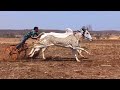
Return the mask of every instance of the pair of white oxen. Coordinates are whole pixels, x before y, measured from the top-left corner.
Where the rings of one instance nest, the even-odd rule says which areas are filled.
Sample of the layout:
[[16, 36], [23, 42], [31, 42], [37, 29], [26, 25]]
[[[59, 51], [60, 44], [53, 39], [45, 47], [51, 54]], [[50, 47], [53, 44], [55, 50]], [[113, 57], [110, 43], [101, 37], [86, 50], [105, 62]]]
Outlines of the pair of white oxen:
[[[41, 48], [42, 50], [42, 55], [43, 59], [46, 59], [44, 53], [47, 47], [54, 45], [55, 46], [60, 46], [64, 47], [71, 48], [71, 51], [72, 49], [74, 55], [77, 62], [81, 62], [80, 61], [77, 56], [77, 52], [78, 53], [82, 56], [80, 57], [84, 57], [81, 53], [81, 51], [85, 51], [86, 53], [90, 54], [89, 52], [82, 48], [80, 46], [81, 40], [80, 42], [81, 38], [89, 39], [88, 40], [92, 41], [92, 38], [88, 30], [85, 30], [81, 29], [75, 32], [73, 32], [73, 30], [69, 28], [64, 29], [67, 31], [64, 33], [54, 33], [56, 32], [45, 33], [41, 34], [41, 33], [37, 36], [40, 36], [38, 42], [34, 44], [34, 46], [28, 55], [29, 57], [33, 57], [35, 53], [36, 52], [40, 51]], [[58, 43], [59, 41], [59, 45]]]

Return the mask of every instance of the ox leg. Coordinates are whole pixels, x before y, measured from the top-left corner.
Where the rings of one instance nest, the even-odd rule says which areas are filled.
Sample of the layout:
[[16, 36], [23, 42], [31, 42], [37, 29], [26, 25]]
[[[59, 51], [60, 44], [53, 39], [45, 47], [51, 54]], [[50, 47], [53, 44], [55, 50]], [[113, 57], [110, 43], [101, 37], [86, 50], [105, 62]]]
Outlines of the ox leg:
[[42, 55], [43, 59], [47, 59], [45, 57], [44, 51], [45, 53], [46, 48], [42, 48]]
[[39, 51], [41, 49], [37, 47], [36, 49], [35, 47], [33, 53], [28, 57], [33, 57], [34, 53]]
[[81, 52], [83, 51], [81, 50], [77, 50], [77, 52], [78, 52], [80, 56], [84, 58], [84, 57]]
[[34, 53], [40, 51], [40, 49], [46, 47], [43, 45], [39, 45], [41, 46], [37, 46], [32, 49], [34, 49], [32, 53], [32, 55], [31, 53], [29, 57], [33, 57]]
[[74, 55], [77, 62], [81, 62], [80, 61], [77, 56], [77, 52], [74, 48], [72, 51], [72, 52]]
[[35, 49], [34, 46], [28, 55], [29, 56], [32, 54]]
[[77, 49], [82, 50], [89, 54], [90, 54], [88, 51], [82, 48], [79, 48]]

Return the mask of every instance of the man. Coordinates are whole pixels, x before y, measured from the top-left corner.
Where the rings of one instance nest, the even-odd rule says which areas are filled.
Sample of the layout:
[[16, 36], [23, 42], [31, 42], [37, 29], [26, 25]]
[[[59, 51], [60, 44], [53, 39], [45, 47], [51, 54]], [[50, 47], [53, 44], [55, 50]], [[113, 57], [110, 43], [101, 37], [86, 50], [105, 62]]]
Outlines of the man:
[[34, 37], [35, 35], [38, 36], [38, 27], [34, 27], [34, 29], [26, 34], [24, 36], [20, 43], [15, 47], [18, 49], [23, 45], [25, 44], [26, 40], [30, 39], [28, 38], [37, 39]]

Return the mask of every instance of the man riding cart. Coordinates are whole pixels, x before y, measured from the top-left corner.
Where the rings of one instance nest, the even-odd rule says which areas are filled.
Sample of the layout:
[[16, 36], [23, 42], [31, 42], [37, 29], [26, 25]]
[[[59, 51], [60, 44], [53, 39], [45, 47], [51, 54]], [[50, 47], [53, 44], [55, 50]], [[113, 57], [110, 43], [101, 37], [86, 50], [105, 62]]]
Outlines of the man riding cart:
[[28, 38], [37, 39], [35, 36], [38, 36], [38, 31], [39, 31], [38, 27], [34, 27], [34, 29], [29, 32], [25, 34], [21, 41], [16, 47], [16, 49], [20, 49], [22, 45], [23, 46], [25, 44], [26, 40], [30, 39]]

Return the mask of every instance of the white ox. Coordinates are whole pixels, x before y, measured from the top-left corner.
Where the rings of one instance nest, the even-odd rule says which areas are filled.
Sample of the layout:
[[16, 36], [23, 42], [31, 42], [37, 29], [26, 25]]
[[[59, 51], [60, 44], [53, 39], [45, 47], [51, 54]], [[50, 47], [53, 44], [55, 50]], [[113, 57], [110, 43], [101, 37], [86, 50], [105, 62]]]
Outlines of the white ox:
[[[77, 49], [78, 53], [82, 56], [84, 55], [81, 54], [81, 50], [82, 50], [88, 53], [87, 51], [82, 48], [80, 48], [80, 46], [80, 42], [79, 41], [81, 37], [88, 38], [86, 39], [92, 40], [92, 38], [90, 34], [87, 30], [80, 30], [79, 38], [80, 37], [77, 41], [77, 38], [76, 40], [72, 30], [67, 28], [66, 31], [67, 29], [66, 33], [52, 33], [54, 32], [48, 33], [44, 33], [40, 38], [40, 42], [39, 43], [41, 44], [35, 44], [33, 48], [29, 54], [30, 57], [34, 57], [33, 56], [35, 52], [40, 50], [41, 47], [42, 49], [43, 59], [45, 59], [44, 53], [45, 49], [49, 46], [53, 45], [57, 45], [57, 43], [55, 42], [61, 42], [59, 43], [65, 44], [68, 46], [66, 47], [71, 47], [71, 45], [72, 44], [75, 43], [73, 44], [77, 45], [78, 48], [79, 46], [79, 49]], [[76, 54], [75, 56], [77, 61], [79, 61], [77, 57], [76, 58]], [[71, 43], [70, 45], [70, 43], [69, 44], [65, 42], [67, 42], [71, 42]], [[72, 42], [71, 41], [72, 38], [74, 38], [72, 41]], [[42, 43], [44, 46], [41, 46]], [[49, 41], [53, 40], [52, 41], [52, 42]], [[72, 48], [74, 48], [73, 45]], [[58, 41], [54, 41], [55, 40], [56, 40]], [[47, 43], [46, 42], [47, 39]], [[53, 39], [50, 39], [51, 38]], [[46, 46], [47, 44], [47, 47]]]

